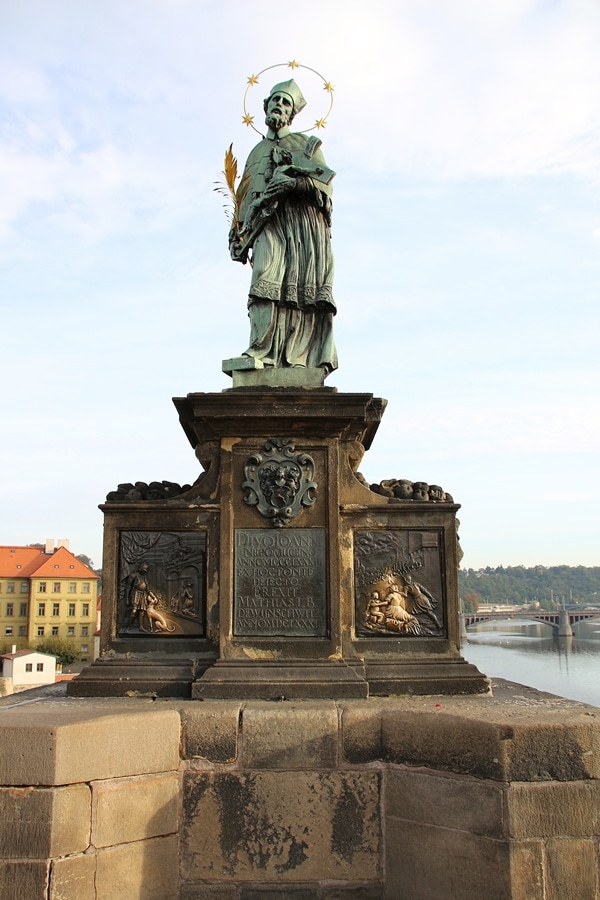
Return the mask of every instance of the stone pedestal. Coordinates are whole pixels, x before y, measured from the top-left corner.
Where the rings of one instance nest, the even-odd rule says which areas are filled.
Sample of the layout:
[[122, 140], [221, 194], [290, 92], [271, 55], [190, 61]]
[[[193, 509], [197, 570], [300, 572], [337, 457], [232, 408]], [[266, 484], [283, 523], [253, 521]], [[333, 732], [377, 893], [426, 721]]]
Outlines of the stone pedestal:
[[205, 471], [194, 485], [180, 490], [166, 482], [152, 486], [121, 486], [103, 507], [105, 522], [102, 658], [73, 683], [71, 694], [134, 693], [213, 699], [365, 698], [370, 695], [488, 692], [487, 679], [460, 657], [457, 573], [456, 503], [438, 487], [392, 481], [370, 489], [357, 470], [364, 453], [370, 447], [387, 403], [368, 394], [343, 394], [327, 388], [263, 387], [238, 387], [221, 393], [196, 393], [174, 400], [182, 426]]

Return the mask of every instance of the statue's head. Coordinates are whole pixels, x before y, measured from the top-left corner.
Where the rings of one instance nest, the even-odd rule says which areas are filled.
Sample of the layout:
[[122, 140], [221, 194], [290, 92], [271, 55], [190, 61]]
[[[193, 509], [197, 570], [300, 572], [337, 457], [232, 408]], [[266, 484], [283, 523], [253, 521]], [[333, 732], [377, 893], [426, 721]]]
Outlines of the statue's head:
[[266, 124], [274, 130], [278, 130], [286, 125], [291, 124], [295, 115], [305, 107], [306, 101], [300, 89], [294, 80], [290, 80], [276, 84], [270, 92], [269, 97], [264, 100], [264, 109], [266, 116]]

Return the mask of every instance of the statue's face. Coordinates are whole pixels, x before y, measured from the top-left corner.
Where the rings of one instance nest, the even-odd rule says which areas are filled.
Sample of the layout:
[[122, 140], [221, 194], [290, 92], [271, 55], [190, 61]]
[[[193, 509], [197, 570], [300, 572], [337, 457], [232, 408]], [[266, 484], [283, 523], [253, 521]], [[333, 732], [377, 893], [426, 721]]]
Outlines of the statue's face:
[[276, 128], [281, 128], [288, 124], [293, 115], [293, 103], [291, 99], [287, 94], [281, 93], [276, 93], [269, 98], [266, 111], [267, 121], [270, 125], [269, 118], [278, 123]]

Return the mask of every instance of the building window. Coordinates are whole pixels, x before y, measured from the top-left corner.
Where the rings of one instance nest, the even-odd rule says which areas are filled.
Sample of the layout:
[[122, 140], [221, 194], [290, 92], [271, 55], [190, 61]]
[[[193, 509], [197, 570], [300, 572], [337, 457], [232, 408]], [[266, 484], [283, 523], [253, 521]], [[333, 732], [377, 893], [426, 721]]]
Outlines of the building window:
[[68, 626], [68, 636], [70, 637], [74, 637], [75, 635], [75, 627], [73, 626]]
[[55, 582], [53, 585], [53, 592], [56, 593], [60, 593], [61, 588], [61, 584]]
[[28, 591], [28, 584], [26, 581], [22, 581], [20, 585], [20, 592], [23, 593], [27, 593]]
[[90, 593], [90, 583], [88, 582], [84, 582], [82, 586], [82, 592], [85, 593]]
[[83, 603], [82, 606], [82, 613], [83, 617], [89, 617], [89, 603]]
[[27, 603], [20, 603], [20, 616], [27, 616]]
[[74, 603], [69, 603], [68, 608], [68, 616], [70, 617], [74, 617], [76, 613], [76, 604]]
[[25, 637], [27, 633], [27, 629], [26, 626], [19, 626], [18, 632], [20, 637]]
[[45, 615], [45, 604], [44, 602], [40, 602], [39, 604], [38, 602], [38, 616], [40, 617], [44, 617]]
[[88, 645], [86, 644], [81, 644], [81, 652], [83, 653], [87, 653], [88, 651]]
[[8, 582], [7, 583], [7, 593], [14, 593], [15, 591], [15, 583], [10, 581]]
[[7, 603], [6, 610], [6, 616], [11, 618], [14, 614], [14, 604], [12, 603]]
[[5, 635], [8, 636], [12, 636], [13, 632], [13, 630], [12, 626], [9, 626], [5, 628]]
[[82, 626], [81, 631], [81, 635], [84, 636], [88, 636], [89, 634], [89, 627], [87, 626]]
[[54, 617], [58, 617], [60, 614], [60, 603], [56, 602], [54, 604], [53, 602], [52, 615]]
[[37, 629], [37, 636], [39, 637], [43, 637], [44, 635], [44, 626], [38, 626]]
[[36, 666], [36, 671], [41, 672], [44, 670], [44, 663], [37, 663]]
[[31, 672], [33, 671], [33, 667], [32, 663], [26, 663], [25, 666], [25, 671], [27, 672]]
[[39, 584], [38, 591], [44, 593], [46, 592], [47, 587], [47, 583], [45, 582], [40, 582]]
[[76, 593], [76, 590], [77, 586], [75, 582], [71, 582], [70, 584], [69, 582], [69, 589], [68, 587], [69, 593]]
[[59, 627], [57, 626], [52, 626], [52, 631], [51, 629], [52, 636], [58, 636], [59, 634]]

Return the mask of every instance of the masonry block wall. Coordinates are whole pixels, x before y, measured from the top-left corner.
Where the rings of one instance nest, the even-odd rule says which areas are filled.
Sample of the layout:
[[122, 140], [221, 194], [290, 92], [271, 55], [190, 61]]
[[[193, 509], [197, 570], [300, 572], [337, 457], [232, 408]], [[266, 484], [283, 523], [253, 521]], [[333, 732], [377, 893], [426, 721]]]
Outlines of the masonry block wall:
[[142, 699], [52, 701], [0, 711], [0, 896], [14, 900], [181, 900], [281, 898], [348, 900], [507, 900], [591, 900], [600, 896], [598, 884], [600, 819], [600, 710], [519, 688], [499, 699], [422, 697], [340, 702], [155, 701]]

